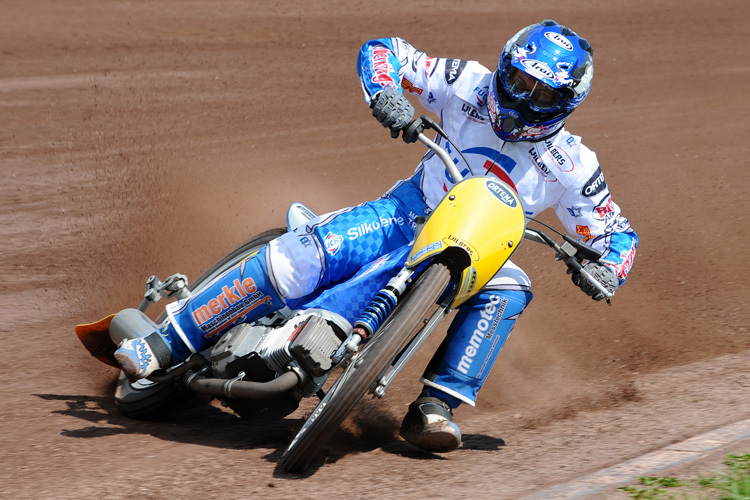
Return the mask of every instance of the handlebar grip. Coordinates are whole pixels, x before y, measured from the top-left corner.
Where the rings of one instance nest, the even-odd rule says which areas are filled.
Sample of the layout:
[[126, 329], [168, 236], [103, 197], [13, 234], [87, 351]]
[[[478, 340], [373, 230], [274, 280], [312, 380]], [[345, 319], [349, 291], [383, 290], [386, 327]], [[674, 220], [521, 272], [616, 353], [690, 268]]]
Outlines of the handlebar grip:
[[602, 293], [606, 299], [611, 299], [614, 295], [614, 293], [608, 290], [593, 276], [587, 271], [583, 267], [576, 259], [572, 258], [570, 260], [575, 261], [575, 264], [572, 266], [569, 263], [569, 267], [576, 267], [578, 268], [574, 270], [577, 272]]

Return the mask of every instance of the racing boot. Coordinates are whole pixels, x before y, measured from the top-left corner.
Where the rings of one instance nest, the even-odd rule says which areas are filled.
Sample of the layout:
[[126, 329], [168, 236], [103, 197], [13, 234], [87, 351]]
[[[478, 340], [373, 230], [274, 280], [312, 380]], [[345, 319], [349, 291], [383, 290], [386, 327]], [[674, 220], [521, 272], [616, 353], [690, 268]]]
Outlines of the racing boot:
[[172, 355], [167, 343], [157, 331], [145, 337], [123, 340], [114, 354], [115, 359], [120, 365], [124, 373], [131, 382], [147, 377], [157, 370], [171, 366]]
[[284, 307], [285, 303], [272, 285], [269, 277], [263, 248], [259, 253], [221, 274], [199, 292], [190, 297], [166, 305], [167, 321], [146, 335], [139, 334], [138, 338], [123, 340], [115, 352], [115, 358], [131, 381], [147, 377], [156, 370], [163, 369], [183, 361], [193, 353], [201, 351], [216, 343], [225, 332], [240, 323], [249, 323]]
[[460, 429], [453, 421], [451, 408], [446, 402], [439, 398], [426, 396], [426, 391], [421, 396], [409, 406], [409, 410], [401, 423], [400, 434], [406, 441], [419, 448], [428, 452], [445, 453], [455, 450], [461, 443], [462, 437]]

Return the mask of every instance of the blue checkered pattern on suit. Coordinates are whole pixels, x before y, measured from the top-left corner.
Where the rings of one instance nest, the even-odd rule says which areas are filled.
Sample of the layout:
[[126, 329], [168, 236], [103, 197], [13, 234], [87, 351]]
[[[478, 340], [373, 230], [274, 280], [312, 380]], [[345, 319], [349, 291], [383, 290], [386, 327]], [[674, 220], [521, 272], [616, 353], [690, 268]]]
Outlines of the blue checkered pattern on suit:
[[321, 242], [325, 251], [325, 270], [318, 287], [346, 280], [367, 264], [411, 242], [414, 234], [414, 218], [425, 214], [426, 206], [417, 183], [419, 177], [415, 176], [400, 185], [383, 198], [341, 211], [326, 218], [312, 229]]
[[404, 245], [398, 249], [366, 266], [350, 279], [325, 290], [317, 297], [298, 307], [305, 309], [312, 308], [320, 308], [338, 313], [344, 317], [353, 324], [379, 290], [385, 287], [390, 278], [394, 276], [401, 270], [410, 250], [410, 245]]

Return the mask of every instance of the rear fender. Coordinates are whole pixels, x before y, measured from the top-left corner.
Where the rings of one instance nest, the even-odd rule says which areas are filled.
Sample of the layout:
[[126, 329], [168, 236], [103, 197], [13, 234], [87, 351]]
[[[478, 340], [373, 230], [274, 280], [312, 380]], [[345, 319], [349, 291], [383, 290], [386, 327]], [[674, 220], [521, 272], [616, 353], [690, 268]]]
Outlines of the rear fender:
[[75, 327], [76, 335], [92, 356], [111, 366], [120, 368], [114, 357], [114, 352], [117, 348], [116, 344], [111, 340], [109, 332], [110, 326], [115, 314], [113, 314], [93, 323], [78, 325]]

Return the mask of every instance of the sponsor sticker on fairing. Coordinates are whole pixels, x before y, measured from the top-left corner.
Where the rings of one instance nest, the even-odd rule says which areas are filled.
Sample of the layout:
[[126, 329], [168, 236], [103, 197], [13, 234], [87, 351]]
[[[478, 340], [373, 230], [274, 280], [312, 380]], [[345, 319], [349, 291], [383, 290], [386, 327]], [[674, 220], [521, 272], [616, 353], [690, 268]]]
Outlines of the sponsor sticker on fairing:
[[470, 256], [472, 260], [476, 261], [479, 260], [479, 254], [477, 250], [469, 243], [465, 240], [454, 235], [451, 234], [442, 240], [448, 246], [457, 246], [464, 249]]
[[410, 262], [416, 262], [422, 257], [442, 248], [442, 241], [437, 241], [433, 243], [426, 246], [413, 255]]
[[515, 208], [519, 205], [515, 197], [504, 185], [497, 181], [490, 179], [486, 179], [486, 186], [490, 192], [500, 201], [506, 205], [511, 208]]

